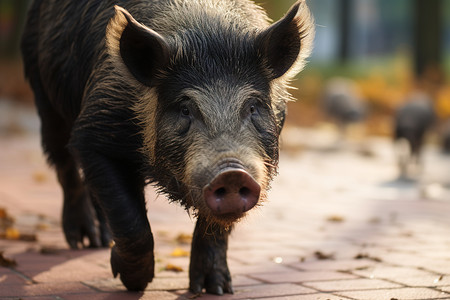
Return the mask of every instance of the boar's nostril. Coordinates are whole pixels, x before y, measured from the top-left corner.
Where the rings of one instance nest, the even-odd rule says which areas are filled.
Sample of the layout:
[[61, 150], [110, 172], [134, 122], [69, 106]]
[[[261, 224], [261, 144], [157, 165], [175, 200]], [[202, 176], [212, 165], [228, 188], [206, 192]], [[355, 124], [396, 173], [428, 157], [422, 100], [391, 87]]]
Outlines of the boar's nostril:
[[218, 199], [224, 198], [227, 192], [225, 188], [221, 187], [223, 188], [218, 188], [214, 193], [214, 194], [217, 198]]
[[257, 204], [261, 189], [259, 185], [249, 173], [242, 169], [231, 168], [221, 172], [207, 185], [204, 187], [203, 192], [204, 199], [207, 205], [211, 210], [212, 214], [217, 216], [234, 214], [239, 215], [249, 210]]
[[251, 195], [251, 191], [250, 189], [246, 187], [242, 187], [239, 191], [239, 195], [240, 193], [241, 197], [246, 198], [250, 196]]

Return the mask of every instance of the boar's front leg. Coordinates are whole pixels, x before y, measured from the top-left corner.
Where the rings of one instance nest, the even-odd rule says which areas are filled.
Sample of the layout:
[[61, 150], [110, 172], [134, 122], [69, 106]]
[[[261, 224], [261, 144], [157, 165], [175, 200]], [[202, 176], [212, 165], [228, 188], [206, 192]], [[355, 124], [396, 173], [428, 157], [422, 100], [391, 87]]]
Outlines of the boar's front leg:
[[154, 256], [153, 252], [154, 244], [149, 222], [146, 213], [144, 190], [145, 183], [138, 171], [139, 167], [127, 161], [118, 161], [106, 158], [102, 155], [94, 154], [90, 152], [80, 156], [85, 174], [86, 182], [98, 201], [105, 215], [112, 233], [115, 244], [111, 252], [111, 265], [114, 276], [120, 275], [120, 279], [128, 290], [137, 291], [144, 290], [154, 276]]
[[205, 287], [207, 293], [222, 295], [224, 293], [233, 293], [230, 274], [227, 263], [227, 256], [228, 236], [231, 231], [217, 224], [212, 224], [208, 222], [203, 218], [199, 217], [195, 227], [191, 249], [190, 270], [189, 269], [190, 281], [190, 291], [196, 294], [200, 294]]

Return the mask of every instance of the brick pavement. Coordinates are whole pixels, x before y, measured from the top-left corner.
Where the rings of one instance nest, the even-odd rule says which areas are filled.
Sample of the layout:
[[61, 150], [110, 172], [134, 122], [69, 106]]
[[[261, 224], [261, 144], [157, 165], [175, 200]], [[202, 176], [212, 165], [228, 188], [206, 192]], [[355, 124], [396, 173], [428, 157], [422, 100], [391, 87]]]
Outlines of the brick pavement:
[[[425, 174], [416, 182], [395, 180], [395, 166], [387, 140], [373, 140], [364, 151], [356, 147], [338, 151], [328, 151], [323, 146], [327, 141], [311, 132], [290, 130], [285, 137], [286, 150], [282, 153], [279, 176], [274, 183], [269, 201], [238, 225], [230, 240], [229, 261], [236, 294], [221, 296], [203, 295], [200, 299], [382, 299], [450, 299], [450, 210], [449, 175], [449, 159], [441, 156], [433, 148], [427, 152]], [[189, 251], [189, 245], [177, 240], [180, 234], [190, 235], [195, 222], [177, 204], [167, 204], [163, 196], [157, 196], [150, 187], [147, 192], [149, 216], [155, 237], [156, 277], [144, 293], [127, 293], [118, 279], [112, 278], [109, 263], [109, 250], [68, 250], [60, 228], [61, 192], [52, 171], [47, 168], [39, 147], [39, 139], [35, 133], [0, 137], [0, 207], [15, 219], [15, 227], [23, 234], [37, 235], [37, 241], [28, 241], [0, 239], [0, 249], [6, 258], [15, 259], [17, 267], [0, 267], [0, 299], [67, 300], [90, 299], [192, 299], [188, 291], [188, 256], [172, 256], [175, 249]], [[166, 270], [169, 264], [181, 268], [181, 272]], [[292, 150], [302, 148], [300, 152]]]

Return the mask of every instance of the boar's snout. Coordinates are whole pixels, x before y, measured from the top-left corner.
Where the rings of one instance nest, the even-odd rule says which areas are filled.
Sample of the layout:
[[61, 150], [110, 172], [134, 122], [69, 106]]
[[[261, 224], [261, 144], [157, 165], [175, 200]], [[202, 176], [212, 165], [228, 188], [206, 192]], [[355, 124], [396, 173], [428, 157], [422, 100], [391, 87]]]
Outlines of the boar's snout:
[[261, 187], [249, 173], [242, 169], [238, 168], [229, 168], [222, 171], [212, 179], [212, 181], [203, 188], [203, 195], [207, 205], [211, 210], [212, 214], [220, 218], [222, 216], [230, 216], [234, 215], [238, 217], [255, 206], [258, 201], [260, 195]]

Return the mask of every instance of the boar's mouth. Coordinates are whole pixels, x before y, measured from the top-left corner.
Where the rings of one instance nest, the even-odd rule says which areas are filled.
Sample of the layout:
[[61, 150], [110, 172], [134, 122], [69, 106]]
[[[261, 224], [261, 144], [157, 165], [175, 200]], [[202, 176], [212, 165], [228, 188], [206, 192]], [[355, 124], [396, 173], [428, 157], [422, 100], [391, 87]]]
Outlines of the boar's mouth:
[[244, 213], [248, 211], [256, 205], [260, 197], [261, 187], [251, 175], [247, 172], [239, 161], [229, 160], [219, 164], [219, 171], [215, 177], [207, 184], [203, 187], [203, 198], [212, 215], [217, 219], [224, 221], [233, 221], [242, 217]]

